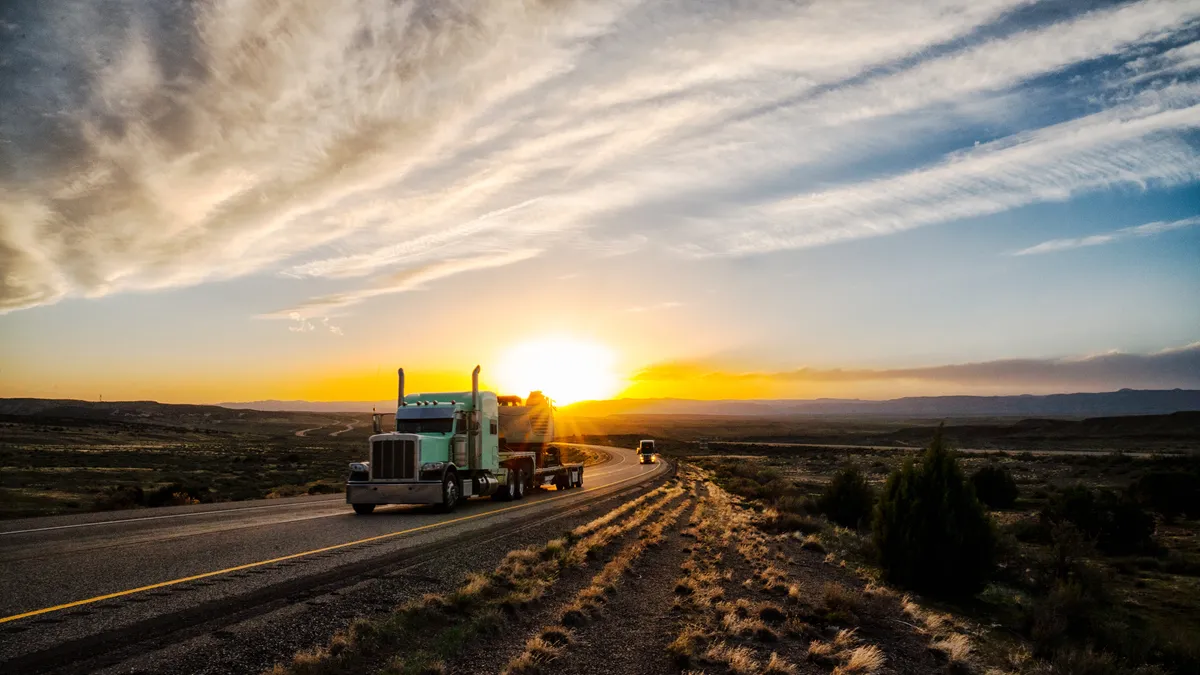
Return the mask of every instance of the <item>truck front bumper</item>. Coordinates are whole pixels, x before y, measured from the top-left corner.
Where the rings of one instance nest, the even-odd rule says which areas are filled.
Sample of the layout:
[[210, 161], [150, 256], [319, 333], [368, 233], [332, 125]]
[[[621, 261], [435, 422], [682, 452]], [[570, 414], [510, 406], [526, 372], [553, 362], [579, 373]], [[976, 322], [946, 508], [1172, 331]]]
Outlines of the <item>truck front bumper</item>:
[[417, 482], [393, 483], [349, 482], [346, 487], [346, 503], [351, 504], [436, 504], [442, 502], [442, 482], [418, 481]]

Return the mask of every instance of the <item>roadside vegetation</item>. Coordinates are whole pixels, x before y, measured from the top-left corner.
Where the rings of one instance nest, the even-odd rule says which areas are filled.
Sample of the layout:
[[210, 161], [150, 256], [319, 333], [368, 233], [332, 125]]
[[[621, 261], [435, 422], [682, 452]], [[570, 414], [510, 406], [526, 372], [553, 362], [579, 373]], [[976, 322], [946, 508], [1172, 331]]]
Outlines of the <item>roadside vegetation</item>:
[[[244, 411], [226, 411], [233, 418], [207, 423], [203, 419], [173, 420], [176, 424], [104, 419], [45, 419], [9, 415], [0, 420], [0, 519], [114, 510], [337, 493], [343, 492], [347, 463], [364, 459], [371, 416], [327, 415], [304, 413], [260, 413], [242, 422], [236, 416]], [[566, 447], [565, 460], [594, 464], [604, 459], [597, 451]], [[345, 432], [351, 421], [357, 426]]]
[[[950, 450], [940, 433], [921, 454], [819, 450], [764, 453], [736, 458], [700, 457], [699, 464], [713, 471], [716, 482], [758, 510], [757, 524], [766, 534], [786, 534], [857, 569], [862, 578], [894, 587], [899, 592], [919, 593], [946, 615], [970, 625], [977, 638], [944, 638], [937, 642], [952, 661], [966, 658], [1000, 672], [1102, 674], [1200, 672], [1200, 619], [1192, 609], [1200, 602], [1200, 524], [1194, 520], [1200, 501], [1200, 459], [1195, 456], [1133, 456], [1123, 453], [1080, 455], [1027, 454], [1003, 452], [960, 455]], [[866, 466], [870, 479], [865, 489], [857, 466]], [[868, 508], [859, 507], [867, 490], [875, 492]], [[854, 613], [853, 603], [833, 602], [842, 611]], [[928, 613], [913, 606], [912, 617]]]

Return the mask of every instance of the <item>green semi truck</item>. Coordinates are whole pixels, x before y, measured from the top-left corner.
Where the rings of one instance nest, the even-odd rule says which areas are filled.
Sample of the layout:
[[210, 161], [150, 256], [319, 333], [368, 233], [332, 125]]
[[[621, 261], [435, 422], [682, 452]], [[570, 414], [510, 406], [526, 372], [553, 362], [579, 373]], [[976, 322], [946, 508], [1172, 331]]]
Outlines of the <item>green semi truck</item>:
[[583, 464], [564, 462], [564, 450], [554, 444], [554, 402], [536, 391], [524, 399], [479, 390], [479, 366], [473, 370], [471, 391], [405, 394], [403, 369], [398, 370], [398, 392], [394, 431], [382, 432], [379, 414], [375, 418], [374, 433], [369, 439], [369, 460], [351, 463], [345, 498], [359, 515], [371, 514], [378, 504], [435, 504], [450, 512], [466, 499], [477, 496], [503, 500], [522, 499], [529, 490], [552, 486], [559, 490], [583, 487]]

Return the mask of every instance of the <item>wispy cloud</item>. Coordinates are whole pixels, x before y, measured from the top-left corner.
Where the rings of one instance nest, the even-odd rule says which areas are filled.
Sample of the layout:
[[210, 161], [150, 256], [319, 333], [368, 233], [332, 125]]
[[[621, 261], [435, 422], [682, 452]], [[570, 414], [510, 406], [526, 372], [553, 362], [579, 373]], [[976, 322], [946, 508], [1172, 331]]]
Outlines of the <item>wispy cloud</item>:
[[1200, 216], [1167, 222], [1163, 221], [1157, 221], [1121, 229], [1106, 233], [1077, 238], [1054, 239], [1017, 251], [1012, 254], [1018, 256], [1022, 255], [1041, 254], [1059, 251], [1107, 244], [1135, 237], [1146, 237], [1177, 229], [1200, 225]]
[[1075, 358], [1039, 359], [1010, 359], [974, 363], [891, 369], [824, 369], [804, 368], [782, 371], [732, 371], [723, 369], [717, 364], [701, 362], [667, 362], [645, 368], [632, 378], [636, 382], [687, 381], [691, 380], [732, 381], [758, 380], [788, 383], [856, 383], [890, 381], [908, 381], [947, 384], [1027, 388], [1061, 387], [1102, 388], [1132, 387], [1155, 388], [1200, 388], [1200, 342], [1148, 354], [1114, 352]]
[[627, 309], [628, 312], [635, 313], [640, 313], [673, 309], [682, 307], [683, 303], [676, 301], [664, 301], [657, 304], [633, 306]]
[[[529, 249], [461, 258], [452, 258], [405, 270], [379, 279], [371, 286], [344, 292], [315, 297], [295, 305], [258, 316], [264, 319], [285, 319], [307, 323], [309, 318], [354, 306], [375, 297], [418, 290], [439, 279], [461, 273], [507, 265], [535, 257], [540, 251], [533, 249]], [[339, 328], [333, 332], [341, 333]]]
[[[1200, 126], [1200, 65], [1195, 40], [1200, 4], [1173, 0], [1145, 0], [1089, 11], [1028, 11], [1034, 0], [798, 3], [727, 3], [714, 0], [608, 1], [439, 0], [261, 3], [226, 0], [108, 5], [66, 0], [56, 3], [9, 3], [0, 14], [0, 253], [0, 312], [81, 296], [180, 286], [262, 272], [359, 287], [310, 299], [265, 316], [310, 321], [380, 295], [411, 290], [446, 276], [525, 260], [541, 252], [607, 256], [655, 247], [700, 256], [746, 255], [892, 233], [1122, 186], [1150, 189], [1200, 180], [1200, 155], [1186, 137]], [[947, 152], [963, 127], [999, 128], [1001, 138]], [[910, 152], [908, 163], [881, 175], [874, 157]]]

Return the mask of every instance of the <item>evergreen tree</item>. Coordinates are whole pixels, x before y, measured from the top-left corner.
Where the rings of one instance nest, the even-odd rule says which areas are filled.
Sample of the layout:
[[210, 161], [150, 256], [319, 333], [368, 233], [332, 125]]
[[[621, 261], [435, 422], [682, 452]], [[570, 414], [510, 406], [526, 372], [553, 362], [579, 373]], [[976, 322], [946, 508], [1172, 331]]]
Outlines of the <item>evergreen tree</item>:
[[995, 536], [990, 519], [961, 471], [955, 455], [946, 445], [940, 426], [919, 463], [909, 462], [889, 477], [878, 506], [874, 527], [874, 538], [885, 577], [890, 581], [935, 595], [951, 596], [972, 594], [982, 589], [994, 568]]

